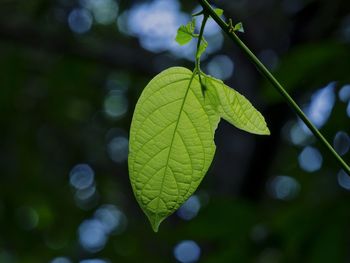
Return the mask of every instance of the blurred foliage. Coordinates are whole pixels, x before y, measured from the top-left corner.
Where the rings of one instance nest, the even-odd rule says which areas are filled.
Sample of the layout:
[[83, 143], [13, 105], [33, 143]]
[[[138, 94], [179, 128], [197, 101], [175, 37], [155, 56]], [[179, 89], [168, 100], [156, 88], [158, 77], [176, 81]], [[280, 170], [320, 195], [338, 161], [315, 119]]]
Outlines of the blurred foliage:
[[[268, 138], [252, 136], [222, 123], [216, 135], [218, 149], [213, 166], [200, 187], [201, 208], [197, 216], [187, 222], [175, 214], [161, 228], [158, 234], [153, 233], [134, 199], [129, 182], [126, 161], [114, 162], [108, 147], [112, 138], [127, 135], [135, 103], [141, 91], [150, 78], [165, 67], [177, 65], [192, 66], [191, 62], [165, 51], [155, 53], [146, 49], [135, 35], [128, 35], [114, 23], [106, 25], [94, 23], [88, 32], [80, 34], [71, 31], [67, 19], [73, 9], [80, 8], [83, 1], [1, 0], [0, 5], [0, 137], [0, 262], [11, 263], [52, 262], [55, 257], [68, 257], [73, 263], [89, 258], [99, 258], [111, 262], [177, 262], [173, 248], [183, 240], [194, 240], [201, 249], [200, 262], [348, 262], [350, 237], [348, 203], [350, 199], [349, 183], [338, 175], [339, 168], [328, 154], [310, 135], [301, 143], [296, 145], [290, 138], [291, 130], [297, 123], [296, 118], [274, 90], [260, 76], [227, 38], [221, 48], [208, 55], [202, 66], [205, 70], [217, 54], [228, 56], [234, 62], [234, 73], [226, 82], [244, 94], [263, 110], [273, 134]], [[327, 1], [317, 0], [225, 1], [214, 3], [225, 10], [225, 16], [244, 23], [246, 32], [242, 37], [273, 70], [277, 77], [303, 106], [309, 104], [314, 92], [334, 81], [336, 100], [328, 120], [321, 130], [331, 142], [338, 131], [350, 132], [348, 104], [338, 100], [338, 91], [349, 82], [350, 56], [349, 40], [350, 2], [345, 0]], [[105, 204], [115, 205], [125, 215], [127, 223], [119, 232], [109, 235], [106, 245], [94, 252], [83, 247], [79, 238], [79, 229], [83, 222], [96, 217], [96, 211]], [[70, 171], [78, 163], [86, 163], [94, 170], [96, 190], [92, 198], [82, 201], [77, 198], [77, 190], [70, 183]], [[301, 151], [310, 145], [320, 150], [323, 160], [321, 169], [311, 172], [304, 171], [298, 161]], [[120, 94], [119, 86], [125, 88], [122, 92], [128, 103], [127, 112], [118, 117], [107, 115], [105, 102], [110, 94]], [[278, 175], [285, 175], [297, 182], [299, 189], [294, 196], [288, 196], [290, 185], [282, 187], [282, 197], [276, 194], [272, 183]], [[119, 17], [128, 17], [127, 10], [152, 1], [119, 1]], [[195, 1], [181, 1], [181, 10], [190, 14], [196, 5]], [[343, 158], [350, 163], [349, 152]]]

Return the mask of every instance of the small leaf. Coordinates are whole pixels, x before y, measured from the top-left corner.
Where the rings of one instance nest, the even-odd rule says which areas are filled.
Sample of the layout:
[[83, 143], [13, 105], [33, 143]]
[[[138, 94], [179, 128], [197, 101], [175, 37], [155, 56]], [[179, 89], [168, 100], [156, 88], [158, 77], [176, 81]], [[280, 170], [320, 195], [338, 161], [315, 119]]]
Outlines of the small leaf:
[[176, 210], [191, 196], [198, 186], [206, 173], [212, 161], [216, 147], [214, 143], [214, 133], [220, 118], [217, 112], [209, 105], [209, 100], [205, 100], [202, 95], [198, 75], [185, 68], [179, 67], [174, 67], [164, 71], [151, 80], [142, 93], [136, 106], [130, 130], [130, 136], [129, 157], [128, 161], [130, 178], [135, 196], [138, 202], [150, 221], [154, 231], [158, 231], [159, 224], [168, 216]]
[[218, 16], [222, 16], [223, 14], [223, 9], [217, 8], [215, 8], [214, 11]]
[[200, 44], [199, 49], [197, 53], [197, 58], [200, 58], [201, 56], [205, 51], [208, 46], [208, 43], [204, 38], [203, 36]]
[[191, 21], [185, 25], [181, 25], [178, 30], [177, 33], [175, 40], [180, 45], [185, 45], [191, 41], [194, 36], [195, 24], [195, 19], [191, 19], [193, 20]]
[[238, 128], [246, 131], [252, 133], [262, 135], [269, 135], [270, 132], [267, 126], [264, 118], [245, 97], [233, 89], [227, 86], [221, 81], [212, 77], [202, 74], [203, 78], [206, 84], [205, 85], [207, 88], [207, 92], [210, 102], [224, 119]]
[[188, 31], [186, 26], [182, 25], [181, 25], [177, 32], [176, 39], [175, 39], [178, 44], [181, 45], [185, 45], [191, 41], [193, 37], [191, 33], [189, 32]]
[[244, 28], [242, 22], [237, 23], [234, 27], [234, 31], [238, 31], [239, 32], [244, 33]]

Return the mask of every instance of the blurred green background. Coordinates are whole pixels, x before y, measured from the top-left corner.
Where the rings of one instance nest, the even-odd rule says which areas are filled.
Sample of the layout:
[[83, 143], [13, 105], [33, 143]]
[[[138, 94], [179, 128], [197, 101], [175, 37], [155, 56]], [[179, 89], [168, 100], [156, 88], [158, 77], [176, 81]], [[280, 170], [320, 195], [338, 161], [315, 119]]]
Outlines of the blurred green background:
[[[177, 65], [193, 68], [195, 42], [185, 47], [178, 47], [174, 40], [177, 28], [188, 21], [191, 13], [199, 10], [197, 1], [160, 0], [144, 1], [102, 0], [0, 0], [0, 226], [0, 263], [35, 263], [182, 262], [249, 262], [266, 263], [289, 262], [350, 262], [350, 180], [275, 91], [259, 74], [232, 42], [223, 35], [213, 21], [209, 22], [205, 34], [210, 46], [202, 62], [204, 71], [223, 80], [251, 100], [265, 116], [272, 133], [270, 137], [259, 137], [242, 132], [222, 121], [216, 133], [217, 152], [212, 167], [197, 192], [178, 211], [162, 224], [159, 233], [155, 234], [137, 204], [129, 183], [127, 167], [128, 136], [133, 110], [138, 97], [149, 80], [163, 69]], [[244, 23], [246, 33], [240, 36], [286, 87], [343, 158], [349, 163], [350, 93], [350, 2], [346, 0], [327, 1], [323, 0], [222, 0], [212, 2], [225, 10], [224, 15]]]

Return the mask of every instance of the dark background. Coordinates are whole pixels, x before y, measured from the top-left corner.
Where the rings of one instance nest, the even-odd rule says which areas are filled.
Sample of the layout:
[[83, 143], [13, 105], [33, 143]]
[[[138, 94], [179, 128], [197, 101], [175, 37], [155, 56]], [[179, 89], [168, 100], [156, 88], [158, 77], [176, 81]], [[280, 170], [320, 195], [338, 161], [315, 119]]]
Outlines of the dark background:
[[[177, 27], [189, 21], [191, 13], [199, 9], [197, 1], [157, 0], [151, 1], [75, 0], [0, 0], [0, 263], [50, 262], [54, 263], [159, 262], [350, 262], [350, 180], [319, 142], [315, 140], [273, 88], [266, 82], [232, 42], [223, 35], [212, 21], [205, 30], [210, 47], [202, 62], [204, 71], [220, 78], [247, 97], [264, 115], [273, 134], [267, 138], [245, 133], [222, 121], [216, 133], [217, 152], [212, 167], [195, 194], [184, 206], [161, 225], [159, 233], [155, 234], [137, 204], [129, 183], [127, 165], [128, 134], [134, 106], [143, 88], [154, 75], [171, 65], [193, 68], [194, 44], [179, 48], [174, 41]], [[225, 10], [225, 16], [244, 23], [246, 33], [239, 35], [285, 86], [346, 161], [349, 162], [350, 70], [350, 2], [346, 0], [234, 0], [221, 0], [214, 3]]]

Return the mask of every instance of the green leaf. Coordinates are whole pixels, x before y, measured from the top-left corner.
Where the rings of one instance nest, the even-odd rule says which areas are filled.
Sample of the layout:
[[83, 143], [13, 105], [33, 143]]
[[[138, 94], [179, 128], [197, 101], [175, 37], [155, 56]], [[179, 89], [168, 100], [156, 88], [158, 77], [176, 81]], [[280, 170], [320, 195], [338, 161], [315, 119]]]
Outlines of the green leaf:
[[225, 85], [222, 81], [209, 76], [203, 74], [203, 80], [207, 89], [207, 93], [211, 104], [219, 113], [221, 117], [238, 128], [246, 131], [252, 133], [262, 135], [269, 135], [270, 132], [267, 126], [264, 118], [245, 97], [233, 89]]
[[223, 14], [223, 9], [217, 8], [215, 8], [214, 11], [218, 16], [222, 16]]
[[243, 24], [244, 23], [241, 22], [237, 23], [234, 27], [234, 31], [238, 31], [239, 32], [244, 33], [244, 29]]
[[200, 45], [196, 56], [198, 57], [196, 58], [200, 58], [201, 56], [205, 51], [208, 46], [208, 42], [203, 38], [205, 37], [202, 37]]
[[130, 131], [129, 157], [128, 161], [130, 178], [134, 193], [138, 202], [150, 221], [153, 230], [157, 232], [161, 222], [181, 206], [195, 191], [206, 173], [212, 161], [215, 151], [214, 134], [221, 117], [239, 128], [252, 133], [261, 134], [269, 134], [264, 118], [242, 95], [227, 86], [221, 81], [200, 72], [205, 91], [204, 97], [198, 74], [181, 67], [174, 67], [164, 71], [151, 80], [142, 93], [135, 109]]
[[181, 25], [178, 30], [177, 33], [175, 40], [180, 45], [185, 45], [191, 41], [194, 36], [195, 24], [195, 19], [191, 19], [193, 20], [191, 21], [185, 25]]
[[136, 106], [130, 130], [129, 163], [129, 175], [137, 201], [149, 219], [154, 231], [158, 231], [159, 224], [168, 216], [176, 210], [191, 196], [198, 186], [206, 173], [212, 161], [216, 147], [214, 143], [214, 133], [220, 118], [218, 114], [209, 103], [210, 101], [203, 98], [198, 76], [187, 69], [179, 67], [174, 67], [164, 71], [151, 80], [144, 90]]

